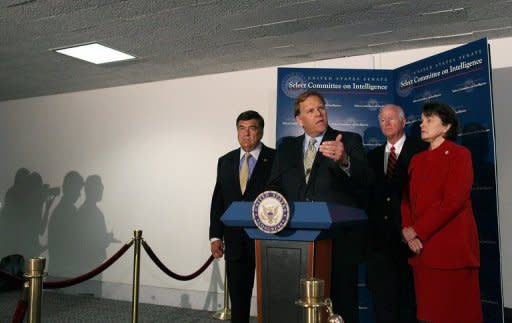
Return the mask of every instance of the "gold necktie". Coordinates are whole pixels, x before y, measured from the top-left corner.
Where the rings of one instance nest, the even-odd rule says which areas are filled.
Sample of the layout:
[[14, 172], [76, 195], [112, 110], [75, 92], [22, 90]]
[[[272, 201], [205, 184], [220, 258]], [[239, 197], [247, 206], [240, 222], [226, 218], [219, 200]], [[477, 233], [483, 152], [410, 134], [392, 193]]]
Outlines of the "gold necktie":
[[249, 158], [251, 157], [250, 153], [246, 152], [241, 166], [239, 175], [240, 179], [240, 187], [243, 195], [246, 189], [247, 183], [249, 176]]
[[315, 138], [311, 138], [308, 144], [308, 146], [304, 156], [304, 163], [305, 177], [306, 183], [308, 182], [311, 171], [312, 166], [314, 161], [317, 150], [315, 145], [316, 141], [316, 139]]

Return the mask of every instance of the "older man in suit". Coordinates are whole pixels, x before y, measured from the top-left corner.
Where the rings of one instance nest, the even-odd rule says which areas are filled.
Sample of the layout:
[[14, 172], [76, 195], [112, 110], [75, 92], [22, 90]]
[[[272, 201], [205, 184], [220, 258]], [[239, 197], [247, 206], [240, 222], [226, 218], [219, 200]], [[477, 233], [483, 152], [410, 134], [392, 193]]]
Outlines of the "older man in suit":
[[250, 306], [254, 282], [255, 266], [255, 258], [254, 241], [248, 237], [242, 228], [225, 227], [219, 219], [233, 201], [253, 201], [265, 188], [271, 172], [272, 162], [274, 155], [274, 150], [261, 143], [264, 127], [264, 120], [257, 112], [250, 110], [240, 114], [236, 121], [237, 130], [240, 147], [219, 158], [217, 168], [217, 177], [211, 205], [209, 234], [212, 254], [217, 259], [225, 255], [227, 279], [231, 302], [231, 322], [249, 322]]
[[402, 242], [401, 231], [401, 215], [400, 208], [402, 192], [408, 181], [408, 166], [413, 155], [425, 149], [426, 145], [407, 137], [404, 132], [405, 118], [403, 110], [397, 105], [388, 104], [382, 107], [379, 113], [379, 122], [381, 130], [387, 140], [386, 144], [381, 145], [368, 153], [368, 159], [375, 176], [376, 182], [372, 195], [369, 211], [370, 235], [369, 252], [367, 264], [368, 282], [373, 298], [375, 319], [377, 323], [416, 323], [416, 307], [412, 271], [407, 262], [409, 251], [407, 245]]
[[[302, 136], [284, 138], [277, 151], [273, 166], [270, 187], [279, 191], [290, 201], [321, 201], [332, 202], [354, 207], [363, 207], [362, 191], [368, 186], [370, 179], [368, 166], [362, 143], [362, 138], [358, 134], [334, 130], [329, 126], [325, 100], [320, 93], [311, 91], [300, 94], [295, 103], [295, 116], [297, 124], [305, 130]], [[333, 240], [331, 287], [334, 311], [342, 315], [346, 323], [358, 322], [357, 264], [361, 261], [365, 247], [365, 237], [364, 228], [352, 228], [338, 231]]]

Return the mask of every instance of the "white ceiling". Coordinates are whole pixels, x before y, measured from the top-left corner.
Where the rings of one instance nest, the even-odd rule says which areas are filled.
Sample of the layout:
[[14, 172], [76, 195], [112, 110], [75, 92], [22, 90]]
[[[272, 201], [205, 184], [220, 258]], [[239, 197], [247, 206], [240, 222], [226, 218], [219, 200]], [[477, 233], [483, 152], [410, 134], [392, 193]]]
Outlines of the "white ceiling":
[[[288, 64], [410, 48], [466, 42], [484, 37], [495, 38], [512, 36], [512, 0], [481, 1], [428, 0], [277, 0], [273, 1], [203, 0], [137, 0], [0, 0], [0, 101], [21, 98], [214, 73]], [[52, 49], [90, 42], [97, 42], [136, 56], [136, 61], [95, 65], [54, 53]]]

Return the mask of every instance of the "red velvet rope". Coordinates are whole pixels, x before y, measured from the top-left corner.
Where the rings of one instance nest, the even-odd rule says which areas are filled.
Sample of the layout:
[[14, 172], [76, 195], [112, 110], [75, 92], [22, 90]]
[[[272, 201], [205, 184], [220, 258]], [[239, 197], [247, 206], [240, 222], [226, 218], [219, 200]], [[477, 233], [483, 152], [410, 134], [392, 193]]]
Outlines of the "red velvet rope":
[[11, 321], [11, 323], [23, 323], [25, 316], [27, 308], [27, 303], [25, 300], [21, 299], [19, 300], [18, 300], [16, 309]]
[[166, 274], [171, 277], [178, 280], [185, 281], [192, 280], [198, 276], [211, 264], [215, 257], [210, 256], [206, 262], [195, 272], [189, 275], [180, 275], [173, 272], [164, 265], [159, 259], [148, 244], [142, 239], [142, 244], [145, 250], [150, 258], [155, 264], [161, 270]]
[[134, 240], [132, 240], [126, 244], [117, 252], [110, 258], [101, 264], [96, 268], [80, 276], [73, 278], [61, 281], [56, 281], [48, 282], [50, 281], [43, 282], [43, 289], [55, 289], [59, 288], [68, 287], [80, 283], [89, 279], [97, 275], [102, 272], [106, 269], [121, 257], [133, 244]]

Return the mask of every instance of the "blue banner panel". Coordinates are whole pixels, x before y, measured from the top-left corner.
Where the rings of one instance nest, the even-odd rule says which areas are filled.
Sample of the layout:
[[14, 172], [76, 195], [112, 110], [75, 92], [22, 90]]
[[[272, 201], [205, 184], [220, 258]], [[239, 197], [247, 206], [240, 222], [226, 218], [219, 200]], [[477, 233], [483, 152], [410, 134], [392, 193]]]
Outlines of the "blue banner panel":
[[427, 102], [434, 101], [450, 105], [456, 112], [460, 122], [461, 130], [459, 134], [458, 142], [471, 150], [474, 173], [474, 182], [472, 192], [472, 204], [479, 231], [481, 259], [480, 277], [481, 293], [485, 322], [502, 322], [503, 308], [501, 281], [497, 203], [497, 193], [495, 177], [495, 143], [493, 122], [492, 91], [490, 74], [491, 70], [487, 40], [482, 39], [396, 69], [395, 74], [396, 103], [402, 106], [407, 116], [407, 133], [419, 137], [422, 105]]
[[[495, 164], [495, 149], [489, 52], [486, 38], [476, 41], [393, 70], [336, 69], [278, 68], [276, 132], [277, 145], [285, 136], [298, 136], [304, 131], [296, 124], [294, 114], [294, 101], [299, 94], [306, 91], [314, 90], [325, 96], [330, 126], [336, 129], [358, 133], [363, 137], [365, 148], [369, 150], [385, 142], [378, 123], [378, 109], [386, 103], [394, 103], [403, 107], [407, 120], [406, 132], [409, 136], [420, 137], [421, 108], [425, 102], [436, 101], [448, 104], [455, 110], [461, 123], [461, 130], [458, 141], [472, 151], [475, 178], [472, 193], [472, 202], [479, 231], [481, 258], [480, 279], [484, 321], [492, 323], [503, 322], [503, 303], [502, 299]], [[368, 323], [373, 322], [371, 311], [371, 300], [366, 289], [362, 287], [360, 291], [361, 322]], [[364, 265], [360, 271], [360, 283], [364, 286]]]
[[317, 91], [325, 97], [330, 126], [338, 130], [349, 131], [359, 133], [364, 139], [365, 147], [377, 146], [383, 142], [384, 138], [380, 132], [378, 122], [378, 110], [382, 105], [393, 102], [394, 92], [393, 71], [389, 70], [332, 69], [290, 68], [278, 68], [278, 86], [276, 128], [277, 143], [285, 136], [298, 136], [304, 131], [296, 124], [294, 114], [294, 102], [298, 95], [306, 91]]

